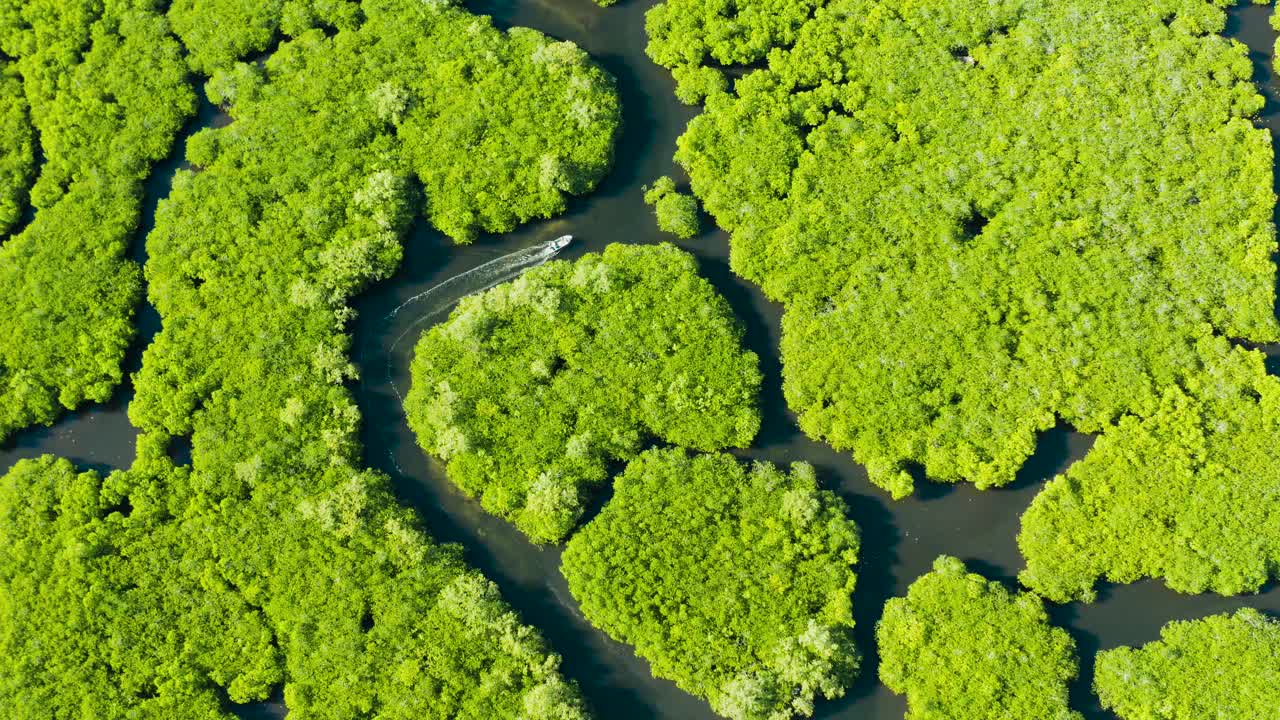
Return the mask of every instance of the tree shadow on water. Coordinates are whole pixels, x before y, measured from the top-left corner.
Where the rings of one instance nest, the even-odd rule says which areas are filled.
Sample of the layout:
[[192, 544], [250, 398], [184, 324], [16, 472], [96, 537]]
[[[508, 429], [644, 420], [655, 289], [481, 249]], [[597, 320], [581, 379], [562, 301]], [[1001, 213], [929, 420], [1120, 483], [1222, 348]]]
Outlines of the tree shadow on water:
[[[1063, 472], [1075, 461], [1086, 455], [1093, 445], [1094, 437], [1077, 433], [1072, 426], [1060, 420], [1054, 427], [1038, 433], [1034, 450], [1018, 470], [1013, 481], [1008, 484], [990, 489], [986, 492], [1014, 492], [1023, 491], [1043, 483]], [[929, 479], [920, 464], [912, 463], [905, 466], [915, 482], [916, 496], [922, 502], [941, 500], [952, 494], [961, 483], [937, 482]]]
[[[1004, 488], [1010, 490], [1018, 490], [1042, 483], [1067, 470], [1071, 463], [1088, 453], [1093, 443], [1093, 437], [1078, 434], [1070, 425], [1060, 420], [1053, 428], [1038, 433], [1035, 450], [1018, 471], [1013, 482]], [[1072, 446], [1073, 437], [1080, 437], [1086, 446], [1077, 452]]]
[[766, 301], [754, 286], [750, 287], [733, 273], [727, 259], [699, 254], [699, 272], [728, 303], [734, 315], [744, 328], [743, 345], [758, 357], [762, 380], [760, 396], [761, 427], [753, 447], [764, 447], [788, 443], [802, 435], [788, 407], [783, 391], [783, 369], [779, 349], [781, 317], [783, 310], [780, 305]]
[[842, 698], [820, 704], [817, 718], [833, 718], [844, 715], [857, 703], [874, 693], [879, 686], [878, 669], [880, 659], [875, 634], [886, 601], [895, 595], [896, 585], [894, 570], [898, 563], [898, 549], [902, 536], [887, 503], [893, 502], [882, 496], [852, 491], [853, 482], [835, 483], [839, 476], [832, 468], [818, 467], [817, 472], [822, 486], [832, 488], [848, 506], [848, 517], [857, 523], [861, 534], [861, 545], [857, 570], [857, 582], [853, 598], [854, 639], [861, 656], [859, 675]]
[[980, 575], [989, 581], [999, 582], [1012, 591], [1022, 591], [1017, 579], [1016, 574], [1012, 574], [1005, 568], [977, 557], [961, 557], [968, 571]]
[[1085, 720], [1116, 720], [1116, 716], [1102, 708], [1097, 696], [1092, 689], [1097, 654], [1102, 649], [1098, 634], [1083, 629], [1078, 626], [1078, 611], [1075, 603], [1058, 605], [1045, 601], [1046, 609], [1053, 625], [1066, 631], [1073, 639], [1079, 664], [1079, 672], [1068, 688], [1068, 695], [1070, 707], [1081, 714]]
[[242, 720], [281, 720], [287, 716], [288, 711], [284, 701], [283, 688], [277, 688], [267, 700], [239, 705], [228, 703], [227, 710]]

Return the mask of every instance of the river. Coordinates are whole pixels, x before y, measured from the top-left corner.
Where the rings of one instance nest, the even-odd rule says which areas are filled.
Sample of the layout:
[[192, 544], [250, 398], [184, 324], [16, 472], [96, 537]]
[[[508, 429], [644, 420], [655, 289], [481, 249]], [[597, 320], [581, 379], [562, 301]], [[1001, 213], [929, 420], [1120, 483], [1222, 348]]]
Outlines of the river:
[[[419, 221], [406, 244], [405, 260], [396, 275], [356, 300], [355, 353], [363, 378], [355, 393], [365, 421], [362, 433], [367, 464], [391, 475], [401, 500], [417, 510], [436, 539], [463, 545], [468, 561], [497, 583], [510, 604], [564, 656], [564, 674], [579, 683], [600, 720], [716, 719], [707, 704], [650, 675], [646, 662], [586, 624], [559, 573], [560, 549], [534, 547], [509, 525], [489, 515], [450, 486], [439, 465], [418, 450], [393, 388], [385, 381], [388, 364], [400, 385], [406, 384], [412, 341], [394, 346], [398, 326], [382, 319], [400, 304], [440, 282], [500, 256], [568, 232], [579, 238], [560, 257], [570, 259], [613, 242], [648, 243], [661, 241], [640, 187], [663, 174], [682, 176], [671, 159], [676, 139], [697, 110], [677, 103], [669, 74], [646, 59], [643, 15], [653, 0], [626, 0], [606, 10], [587, 0], [478, 0], [467, 7], [494, 17], [499, 26], [525, 25], [581, 45], [618, 79], [625, 113], [617, 165], [596, 193], [572, 203], [566, 215], [460, 249]], [[821, 480], [845, 499], [864, 536], [855, 604], [859, 645], [864, 654], [862, 674], [844, 699], [819, 703], [815, 717], [830, 720], [901, 720], [906, 702], [877, 683], [873, 633], [885, 599], [899, 595], [944, 552], [958, 557], [989, 578], [1012, 582], [1022, 564], [1016, 544], [1020, 516], [1047, 479], [1087, 453], [1093, 439], [1062, 427], [1046, 433], [1013, 486], [981, 493], [970, 486], [921, 485], [916, 496], [896, 503], [867, 482], [864, 470], [848, 456], [803, 436], [782, 397], [779, 346], [781, 308], [729, 271], [727, 234], [713, 228], [683, 246], [697, 255], [703, 273], [727, 299], [746, 328], [747, 344], [762, 358], [764, 423], [755, 447], [738, 455], [781, 463], [804, 459], [817, 467]], [[1280, 586], [1273, 582], [1261, 594], [1236, 597], [1178, 595], [1153, 582], [1103, 587], [1096, 603], [1049, 606], [1053, 619], [1076, 639], [1082, 672], [1072, 689], [1072, 706], [1091, 720], [1115, 718], [1100, 708], [1090, 690], [1094, 654], [1100, 649], [1151, 642], [1165, 623], [1252, 606], [1280, 616]], [[109, 403], [71, 414], [52, 427], [21, 432], [0, 449], [0, 471], [22, 458], [54, 453], [103, 471], [131, 464], [136, 434], [124, 414], [131, 391], [126, 385]], [[1227, 33], [1247, 44], [1268, 103], [1262, 121], [1275, 134], [1280, 128], [1280, 106], [1271, 61], [1275, 34], [1267, 25], [1270, 7], [1249, 5], [1233, 8]], [[155, 207], [183, 160], [180, 153], [159, 167], [149, 184], [144, 223], [132, 257], [145, 261], [143, 238], [152, 225]], [[136, 370], [142, 348], [160, 324], [149, 306], [140, 313], [141, 338], [127, 361]], [[236, 709], [245, 718], [283, 717], [283, 708], [277, 701]], [[206, 104], [188, 132], [226, 120]], [[1268, 353], [1280, 368], [1280, 347], [1266, 347]]]

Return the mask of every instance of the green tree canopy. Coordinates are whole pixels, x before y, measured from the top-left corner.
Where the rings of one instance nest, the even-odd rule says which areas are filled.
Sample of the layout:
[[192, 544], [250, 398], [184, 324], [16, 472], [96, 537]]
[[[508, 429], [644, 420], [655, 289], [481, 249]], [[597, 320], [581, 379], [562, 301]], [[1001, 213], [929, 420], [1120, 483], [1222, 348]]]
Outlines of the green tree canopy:
[[933, 571], [914, 581], [906, 597], [888, 600], [876, 633], [881, 658], [879, 679], [894, 692], [908, 696], [907, 720], [1007, 720], [1012, 717], [1043, 720], [1080, 720], [1081, 715], [1069, 709], [1067, 685], [1078, 674], [1074, 643], [1065, 631], [1051, 625], [1041, 600], [1032, 594], [1011, 592], [1001, 584], [968, 572], [960, 560], [942, 555], [935, 562]]
[[[102, 480], [94, 473], [77, 474], [69, 462], [48, 457], [19, 463], [0, 482], [0, 643], [5, 681], [0, 684], [0, 706], [19, 712], [15, 717], [184, 718], [231, 718], [222, 697], [237, 703], [263, 699], [287, 677], [285, 700], [291, 711], [313, 718], [351, 718], [377, 710], [379, 717], [562, 720], [585, 719], [576, 691], [557, 675], [557, 658], [504, 606], [493, 585], [463, 565], [459, 547], [433, 545], [422, 535], [410, 513], [397, 507], [384, 479], [367, 472], [307, 499], [297, 492], [272, 494], [275, 502], [292, 499], [298, 506], [270, 516], [259, 506], [265, 491], [243, 501], [248, 507], [211, 506], [205, 491], [217, 467], [177, 468], [149, 441], [135, 467]], [[239, 466], [242, 475], [262, 471], [267, 460]], [[254, 546], [235, 553], [227, 547], [233, 542]]]
[[[11, 236], [0, 236], [0, 296], [5, 298], [0, 314], [0, 439], [28, 425], [52, 422], [61, 410], [107, 400], [122, 378], [121, 362], [134, 333], [132, 319], [141, 290], [139, 269], [124, 254], [137, 227], [144, 180], [154, 162], [169, 154], [175, 137], [195, 105], [178, 43], [150, 0], [30, 0], [0, 5], [0, 54], [13, 60], [0, 73], [0, 233], [15, 227], [28, 192], [35, 218]], [[36, 138], [43, 161], [31, 186]]]
[[1160, 640], [1137, 649], [1125, 647], [1099, 652], [1094, 685], [1104, 707], [1113, 710], [1123, 720], [1201, 720], [1208, 717], [1226, 720], [1248, 720], [1273, 716], [1280, 707], [1280, 623], [1246, 607], [1231, 615], [1219, 615], [1193, 621], [1168, 623], [1162, 631]]
[[[411, 513], [398, 506], [386, 477], [362, 467], [357, 431], [361, 417], [345, 385], [355, 374], [347, 356], [351, 295], [393, 270], [400, 257], [400, 239], [424, 197], [432, 219], [461, 237], [561, 208], [563, 188], [585, 191], [606, 168], [618, 112], [612, 82], [577, 49], [523, 29], [506, 32], [445, 2], [366, 0], [352, 27], [307, 29], [282, 45], [264, 65], [228, 64], [209, 83], [211, 98], [227, 107], [233, 122], [193, 136], [186, 154], [196, 169], [178, 174], [148, 239], [147, 289], [164, 326], [144, 355], [129, 416], [142, 431], [136, 465], [103, 481], [50, 459], [17, 467], [0, 495], [2, 517], [24, 517], [0, 542], [0, 611], [18, 614], [0, 635], [0, 706], [44, 708], [32, 699], [57, 698], [61, 708], [94, 708], [103, 718], [221, 717], [220, 693], [235, 701], [262, 698], [282, 682], [290, 715], [323, 720], [376, 716], [390, 720], [580, 720], [586, 715], [576, 689], [559, 674], [559, 658], [501, 602], [493, 585], [463, 566], [458, 549], [434, 544]], [[176, 468], [165, 452], [183, 436], [190, 436], [192, 465]], [[46, 498], [21, 501], [20, 489], [44, 482]], [[62, 519], [50, 515], [65, 505], [77, 513]], [[92, 619], [78, 612], [87, 590]]]
[[140, 468], [102, 480], [95, 472], [77, 473], [68, 461], [47, 457], [18, 463], [0, 481], [0, 649], [5, 681], [0, 683], [0, 706], [13, 718], [61, 717], [232, 718], [222, 707], [221, 688], [237, 703], [263, 697], [283, 678], [279, 654], [262, 612], [218, 574], [191, 572], [208, 558], [200, 557], [198, 545], [185, 537], [166, 500], [187, 500], [186, 473], [153, 473]]
[[35, 162], [33, 133], [21, 80], [8, 63], [0, 62], [0, 234], [6, 233], [20, 218], [34, 173]]
[[812, 467], [796, 462], [787, 473], [766, 462], [746, 468], [728, 454], [688, 456], [683, 449], [649, 450], [633, 460], [615, 482], [615, 495], [598, 516], [571, 539], [563, 556], [563, 572], [587, 619], [614, 638], [633, 645], [658, 677], [670, 678], [687, 691], [709, 700], [715, 711], [734, 720], [775, 720], [812, 715], [815, 697], [839, 698], [857, 673], [858, 658], [852, 642], [852, 597], [859, 544], [858, 527], [847, 518], [843, 500], [818, 487]]
[[741, 348], [742, 331], [723, 298], [698, 274], [694, 257], [670, 245], [642, 247], [613, 244], [601, 254], [589, 254], [574, 262], [553, 261], [530, 271], [514, 281], [464, 299], [448, 320], [425, 333], [416, 348], [405, 412], [422, 448], [445, 461], [451, 480], [491, 512], [508, 519], [537, 542], [560, 542], [576, 526], [589, 491], [607, 479], [609, 462], [633, 458], [647, 440], [655, 439], [702, 450], [749, 445], [760, 425], [757, 395], [761, 379], [755, 354]]
[[1280, 379], [1266, 375], [1259, 353], [1228, 349], [1227, 341], [1216, 339], [1204, 355], [1225, 357], [1184, 389], [1168, 388], [1155, 412], [1146, 418], [1126, 417], [1098, 440], [1090, 454], [1047, 485], [1023, 516], [1019, 544], [1028, 564], [1020, 577], [1023, 583], [1052, 600], [1093, 599], [1095, 582], [1102, 577], [1120, 583], [1161, 576], [1171, 588], [1185, 593], [1214, 592], [1229, 594], [1258, 590], [1280, 566], [1280, 486], [1276, 483], [1275, 450], [1280, 447]]
[[[701, 66], [718, 73], [714, 66], [746, 65], [763, 61], [772, 48], [793, 45], [802, 27], [828, 0], [666, 0], [646, 12], [646, 29], [650, 39], [646, 52], [654, 62], [672, 69], [684, 86], [688, 71]], [[706, 93], [695, 93], [692, 102]], [[689, 91], [682, 88], [681, 96]]]
[[[679, 143], [678, 155], [706, 209], [732, 234], [732, 267], [786, 305], [782, 345], [786, 395], [805, 432], [854, 453], [875, 482], [900, 497], [913, 489], [907, 465], [918, 462], [937, 481], [969, 480], [984, 488], [1008, 483], [1034, 448], [1037, 433], [1063, 420], [1087, 432], [1105, 429], [1120, 415], [1155, 413], [1166, 388], [1194, 384], [1223, 359], [1218, 345], [1200, 343], [1214, 334], [1263, 341], [1280, 337], [1274, 315], [1272, 150], [1267, 132], [1250, 122], [1263, 103], [1253, 86], [1246, 48], [1216, 35], [1226, 22], [1220, 5], [1202, 0], [1044, 2], [1012, 0], [993, 3], [836, 0], [813, 12], [794, 34], [773, 40], [767, 68], [750, 71], [730, 91], [713, 92]], [[697, 47], [706, 30], [651, 25], [653, 49]], [[750, 6], [784, 19], [799, 3], [754, 3]], [[664, 5], [673, 16], [688, 2]]]
[[646, 203], [655, 207], [655, 213], [659, 229], [683, 239], [691, 238], [699, 234], [701, 222], [697, 200], [691, 195], [677, 191], [674, 181], [668, 176], [663, 176], [657, 179], [652, 186], [645, 189], [644, 199]]
[[[181, 39], [188, 52], [188, 62], [194, 69], [207, 75], [231, 64], [251, 53], [267, 50], [279, 32], [283, 9], [286, 5], [299, 7], [295, 12], [306, 8], [309, 0], [173, 0], [167, 14], [175, 32]], [[358, 6], [356, 2], [348, 3], [337, 0], [334, 4]]]

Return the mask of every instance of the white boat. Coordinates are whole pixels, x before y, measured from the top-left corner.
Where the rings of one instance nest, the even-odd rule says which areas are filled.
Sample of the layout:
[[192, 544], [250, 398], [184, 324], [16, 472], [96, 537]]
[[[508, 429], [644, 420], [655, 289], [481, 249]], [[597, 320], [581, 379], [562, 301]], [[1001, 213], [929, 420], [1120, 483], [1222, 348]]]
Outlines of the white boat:
[[553, 252], [558, 252], [568, 246], [573, 239], [573, 235], [565, 235], [548, 242], [548, 248]]

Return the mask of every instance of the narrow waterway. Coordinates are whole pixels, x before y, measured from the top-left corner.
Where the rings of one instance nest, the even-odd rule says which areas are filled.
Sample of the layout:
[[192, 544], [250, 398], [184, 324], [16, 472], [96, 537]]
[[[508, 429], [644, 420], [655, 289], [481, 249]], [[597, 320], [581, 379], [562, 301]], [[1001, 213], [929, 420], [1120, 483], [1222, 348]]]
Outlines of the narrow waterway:
[[[384, 320], [389, 312], [432, 286], [493, 259], [569, 232], [579, 239], [560, 256], [571, 259], [614, 242], [649, 243], [662, 241], [641, 198], [643, 185], [663, 174], [681, 175], [671, 159], [677, 138], [696, 111], [676, 102], [669, 74], [646, 59], [643, 15], [653, 0], [627, 0], [603, 10], [588, 0], [477, 0], [468, 7], [493, 16], [500, 26], [525, 25], [580, 44], [619, 80], [626, 115], [616, 167], [597, 193], [575, 202], [567, 215], [459, 249], [420, 222], [406, 244], [405, 261], [397, 274], [357, 300], [355, 355], [364, 379], [355, 391], [364, 419], [365, 462], [391, 475], [402, 500], [417, 510], [436, 539], [463, 545], [468, 561], [498, 583], [506, 599], [564, 655], [564, 672], [579, 683], [601, 720], [715, 719], [707, 704], [650, 675], [647, 665], [626, 646], [611, 641], [585, 623], [559, 572], [560, 550], [531, 545], [509, 525], [490, 516], [451, 487], [440, 467], [417, 449], [392, 386], [385, 381], [388, 364], [403, 388], [413, 342], [394, 343], [402, 327]], [[728, 270], [728, 237], [716, 229], [682, 245], [697, 255], [703, 272], [726, 297], [745, 326], [748, 345], [760, 356], [764, 375], [764, 424], [755, 448], [740, 455], [782, 463], [803, 459], [817, 466], [822, 481], [842, 495], [863, 532], [864, 547], [855, 604], [864, 659], [862, 676], [844, 700], [820, 703], [815, 717], [869, 720], [901, 719], [906, 702], [877, 684], [873, 632], [885, 599], [901, 594], [942, 552], [960, 557], [988, 577], [1012, 582], [1022, 564], [1015, 542], [1020, 516], [1047, 479], [1087, 453], [1092, 439], [1062, 428], [1046, 433], [1014, 486], [981, 493], [968, 486], [923, 485], [918, 496], [896, 503], [868, 483], [862, 468], [849, 458], [803, 436], [783, 402], [778, 351], [781, 309]], [[1152, 582], [1103, 589], [1097, 602], [1052, 607], [1053, 617], [1077, 639], [1083, 671], [1073, 690], [1073, 706], [1091, 720], [1114, 717], [1100, 710], [1090, 691], [1093, 654], [1100, 649], [1152, 641], [1164, 624], [1250, 605], [1280, 615], [1280, 591], [1274, 583], [1261, 595], [1230, 598], [1177, 595]], [[24, 432], [0, 450], [0, 472], [20, 458], [55, 452], [86, 466], [106, 470], [131, 464], [135, 435], [124, 412], [131, 393], [126, 386], [111, 403], [70, 415], [52, 428]], [[1229, 34], [1248, 44], [1269, 102], [1264, 120], [1274, 133], [1280, 123], [1270, 62], [1275, 35], [1267, 25], [1270, 8], [1246, 5], [1233, 11]], [[151, 226], [155, 206], [182, 161], [180, 154], [159, 169], [149, 185], [144, 230]], [[159, 325], [150, 308], [141, 313], [139, 350]], [[244, 717], [283, 716], [278, 703], [240, 709]], [[215, 123], [213, 108], [204, 107], [193, 128]], [[133, 257], [145, 260], [144, 243], [138, 243]], [[139, 353], [133, 352], [130, 370], [136, 369]]]

